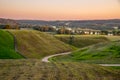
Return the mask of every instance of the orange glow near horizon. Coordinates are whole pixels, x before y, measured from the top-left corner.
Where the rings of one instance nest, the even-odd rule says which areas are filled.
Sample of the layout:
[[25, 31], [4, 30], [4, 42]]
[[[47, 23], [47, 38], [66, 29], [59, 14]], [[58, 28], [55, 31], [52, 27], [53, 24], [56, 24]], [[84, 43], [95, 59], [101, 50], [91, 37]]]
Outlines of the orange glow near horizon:
[[0, 0], [0, 17], [3, 18], [21, 19], [29, 19], [46, 20], [84, 20], [101, 19], [120, 19], [120, 4], [119, 0]]

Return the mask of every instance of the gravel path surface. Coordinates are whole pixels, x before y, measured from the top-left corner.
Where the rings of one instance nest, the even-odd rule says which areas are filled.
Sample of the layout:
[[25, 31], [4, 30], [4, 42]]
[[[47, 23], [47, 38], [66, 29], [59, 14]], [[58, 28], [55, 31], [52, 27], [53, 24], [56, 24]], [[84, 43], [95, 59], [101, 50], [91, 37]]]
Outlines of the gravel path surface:
[[98, 65], [105, 66], [120, 66], [120, 64], [100, 64]]
[[66, 52], [64, 53], [56, 54], [44, 57], [42, 60], [42, 62], [51, 62], [47, 59], [54, 57], [54, 56], [65, 55], [72, 53], [70, 52]]

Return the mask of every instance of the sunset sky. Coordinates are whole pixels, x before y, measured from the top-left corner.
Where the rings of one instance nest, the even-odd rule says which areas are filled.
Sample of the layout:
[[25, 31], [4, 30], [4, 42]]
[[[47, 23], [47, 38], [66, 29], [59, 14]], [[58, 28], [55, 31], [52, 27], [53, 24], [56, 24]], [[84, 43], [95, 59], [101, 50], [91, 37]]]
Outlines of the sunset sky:
[[4, 18], [19, 19], [23, 19], [46, 20], [84, 20], [101, 19], [120, 19], [120, 0], [0, 0], [0, 18]]

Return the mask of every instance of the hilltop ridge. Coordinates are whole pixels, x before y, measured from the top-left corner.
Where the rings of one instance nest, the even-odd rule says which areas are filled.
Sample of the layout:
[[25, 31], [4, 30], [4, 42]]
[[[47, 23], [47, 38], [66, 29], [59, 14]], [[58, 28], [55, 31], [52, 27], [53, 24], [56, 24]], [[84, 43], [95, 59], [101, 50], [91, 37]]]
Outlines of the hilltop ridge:
[[23, 55], [27, 58], [37, 59], [41, 59], [43, 57], [48, 55], [60, 53], [70, 51], [73, 49], [68, 45], [63, 42], [58, 40], [51, 35], [38, 31], [32, 30], [9, 30], [9, 32], [10, 32], [16, 37], [17, 43], [17, 47], [20, 52]]

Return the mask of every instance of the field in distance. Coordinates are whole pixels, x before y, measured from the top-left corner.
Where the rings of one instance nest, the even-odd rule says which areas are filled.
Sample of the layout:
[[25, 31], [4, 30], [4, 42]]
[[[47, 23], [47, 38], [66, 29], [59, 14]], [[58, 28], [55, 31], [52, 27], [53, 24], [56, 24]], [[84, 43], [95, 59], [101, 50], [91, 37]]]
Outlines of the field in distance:
[[0, 60], [0, 79], [5, 80], [9, 80], [7, 79], [12, 80], [119, 80], [120, 78], [120, 72], [119, 70], [115, 70], [111, 68], [108, 68], [97, 65], [91, 64], [79, 63], [73, 62], [68, 63], [64, 62], [60, 63], [43, 63], [39, 60], [32, 60], [29, 59], [25, 60]]
[[87, 46], [99, 43], [111, 41], [115, 41], [120, 40], [120, 37], [118, 36], [112, 36], [98, 35], [55, 35], [56, 38], [68, 44], [78, 48], [82, 48]]

